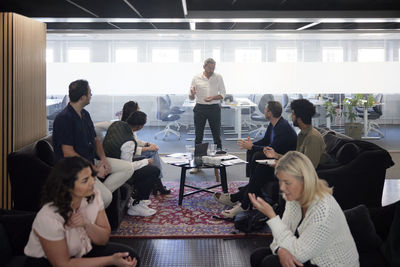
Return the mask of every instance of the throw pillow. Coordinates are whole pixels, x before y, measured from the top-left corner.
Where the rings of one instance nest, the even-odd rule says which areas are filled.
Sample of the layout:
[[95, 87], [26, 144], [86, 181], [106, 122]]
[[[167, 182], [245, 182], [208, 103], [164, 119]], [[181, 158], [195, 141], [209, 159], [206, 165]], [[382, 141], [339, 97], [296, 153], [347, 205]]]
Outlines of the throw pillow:
[[36, 143], [35, 148], [35, 152], [36, 156], [50, 166], [54, 166], [55, 160], [54, 152], [53, 148], [47, 141], [43, 140], [40, 140]]
[[343, 140], [335, 135], [335, 133], [330, 132], [324, 136], [323, 137], [324, 141], [326, 145], [326, 151], [328, 154], [335, 155], [338, 150], [342, 145], [344, 142]]
[[6, 215], [0, 216], [0, 222], [4, 227], [8, 235], [9, 240], [12, 247], [13, 255], [23, 255], [24, 253], [23, 251], [28, 241], [32, 226], [33, 221], [37, 213], [28, 212], [24, 214]]
[[382, 242], [381, 238], [376, 234], [375, 228], [370, 217], [368, 209], [365, 205], [361, 205], [344, 211], [345, 216], [359, 253], [366, 252], [370, 252], [378, 250]]
[[359, 147], [356, 144], [352, 143], [346, 143], [337, 151], [336, 156], [337, 161], [342, 164], [346, 164], [352, 161], [357, 155], [360, 151]]

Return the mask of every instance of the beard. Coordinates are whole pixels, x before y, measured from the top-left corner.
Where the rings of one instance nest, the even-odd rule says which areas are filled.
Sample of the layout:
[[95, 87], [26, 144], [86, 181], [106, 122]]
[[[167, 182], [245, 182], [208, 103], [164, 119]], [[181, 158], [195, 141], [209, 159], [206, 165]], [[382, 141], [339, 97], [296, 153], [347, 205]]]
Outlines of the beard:
[[291, 120], [293, 121], [293, 125], [297, 127], [299, 126], [298, 121], [297, 123], [297, 119], [293, 119], [295, 120]]

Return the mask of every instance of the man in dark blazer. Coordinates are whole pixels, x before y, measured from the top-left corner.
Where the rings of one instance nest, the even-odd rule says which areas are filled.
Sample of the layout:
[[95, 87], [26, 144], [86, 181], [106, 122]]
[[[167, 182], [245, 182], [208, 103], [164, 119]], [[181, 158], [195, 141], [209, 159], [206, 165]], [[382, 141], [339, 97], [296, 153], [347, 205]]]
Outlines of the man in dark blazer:
[[216, 193], [214, 196], [217, 201], [225, 205], [232, 206], [233, 208], [222, 213], [225, 217], [229, 217], [233, 218], [236, 214], [249, 208], [250, 202], [248, 197], [248, 193], [256, 193], [258, 196], [262, 187], [266, 184], [274, 180], [274, 168], [267, 165], [257, 164], [256, 159], [265, 159], [267, 158], [264, 151], [271, 148], [283, 154], [291, 150], [296, 150], [297, 135], [292, 126], [281, 116], [282, 112], [282, 105], [276, 101], [270, 101], [266, 106], [264, 112], [265, 116], [270, 122], [266, 132], [264, 138], [258, 141], [253, 143], [249, 137], [245, 140], [239, 140], [238, 145], [242, 148], [247, 150], [247, 159], [248, 163], [246, 167], [246, 176], [250, 177], [249, 183], [244, 187], [240, 188], [239, 192], [232, 194], [226, 194]]
[[248, 162], [246, 169], [246, 177], [251, 177], [251, 175], [256, 163], [255, 159], [265, 159], [267, 158], [263, 152], [264, 147], [271, 147], [280, 154], [284, 154], [288, 151], [296, 149], [297, 136], [293, 128], [289, 125], [288, 121], [281, 117], [282, 111], [282, 104], [276, 101], [269, 101], [265, 108], [264, 112], [265, 118], [271, 121], [263, 138], [253, 143], [250, 138], [239, 140], [237, 144], [243, 149], [247, 149], [246, 161]]

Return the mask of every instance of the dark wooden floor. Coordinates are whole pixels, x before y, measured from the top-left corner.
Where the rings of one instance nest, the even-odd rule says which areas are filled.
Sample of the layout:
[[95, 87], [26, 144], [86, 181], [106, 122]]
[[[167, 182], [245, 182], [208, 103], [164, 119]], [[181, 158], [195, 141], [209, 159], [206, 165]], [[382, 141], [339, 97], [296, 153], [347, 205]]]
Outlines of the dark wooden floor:
[[[128, 245], [135, 249], [141, 258], [142, 262], [142, 266], [156, 267], [160, 266], [165, 267], [192, 266], [201, 267], [212, 266], [216, 267], [223, 266], [241, 267], [250, 266], [249, 258], [252, 251], [257, 248], [266, 246], [271, 242], [271, 238], [249, 238], [227, 239], [216, 239], [209, 238], [205, 239], [115, 239], [112, 241], [120, 242]], [[383, 194], [382, 203], [384, 206], [400, 200], [400, 179], [393, 179], [391, 180], [386, 180]]]

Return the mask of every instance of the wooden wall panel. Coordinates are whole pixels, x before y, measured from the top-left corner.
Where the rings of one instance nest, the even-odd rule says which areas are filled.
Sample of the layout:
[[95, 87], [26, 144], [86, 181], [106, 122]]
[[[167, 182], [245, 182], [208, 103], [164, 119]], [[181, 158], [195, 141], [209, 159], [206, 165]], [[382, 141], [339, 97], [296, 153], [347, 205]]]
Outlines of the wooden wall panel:
[[46, 50], [46, 24], [15, 14], [13, 15], [14, 32], [14, 117], [13, 121], [14, 125], [14, 149], [18, 149], [31, 143], [46, 135], [46, 64], [45, 60]]
[[0, 196], [0, 208], [11, 208], [11, 191], [7, 171], [7, 155], [12, 152], [46, 135], [46, 70], [45, 59], [46, 37], [46, 28], [45, 24], [13, 13], [0, 13], [0, 79], [1, 89], [0, 100], [0, 121], [2, 125], [0, 135], [0, 165], [1, 169]]

